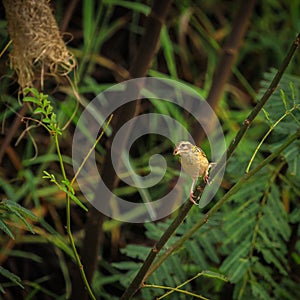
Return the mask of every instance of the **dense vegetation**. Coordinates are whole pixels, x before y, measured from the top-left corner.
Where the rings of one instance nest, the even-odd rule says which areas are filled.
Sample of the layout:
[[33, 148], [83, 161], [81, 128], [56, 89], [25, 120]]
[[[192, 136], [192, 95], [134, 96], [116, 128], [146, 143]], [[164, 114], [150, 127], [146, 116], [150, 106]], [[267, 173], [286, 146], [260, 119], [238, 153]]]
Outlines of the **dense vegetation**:
[[[58, 26], [62, 31], [72, 62], [65, 73], [56, 74], [52, 64], [47, 65], [47, 60], [33, 62], [32, 85], [25, 86], [9, 63], [9, 54], [13, 47], [2, 3], [0, 26], [0, 120], [1, 124], [0, 149], [0, 299], [119, 299], [128, 287], [138, 288], [135, 299], [300, 299], [300, 267], [300, 180], [300, 84], [299, 49], [284, 62], [300, 29], [300, 4], [298, 0], [262, 1], [220, 1], [172, 1], [167, 9], [158, 1], [64, 1], [50, 1]], [[144, 75], [177, 80], [188, 85], [211, 104], [219, 119], [230, 151], [222, 184], [211, 203], [202, 209], [191, 205], [188, 201], [179, 209], [164, 219], [143, 224], [123, 223], [100, 214], [86, 200], [76, 183], [72, 162], [72, 139], [77, 122], [85, 106], [103, 90], [127, 79]], [[163, 155], [167, 162], [167, 171], [160, 182], [147, 190], [150, 200], [158, 199], [168, 193], [176, 183], [179, 167], [178, 161], [172, 154], [174, 145], [161, 135], [149, 134], [136, 140], [131, 150], [131, 165], [138, 174], [145, 175], [149, 173], [149, 157], [158, 153]], [[140, 103], [132, 103], [119, 109], [109, 121], [109, 127], [116, 131], [119, 125], [117, 116], [126, 111], [124, 122], [134, 116], [133, 112], [166, 114], [184, 125], [210, 157], [210, 146], [193, 117], [179, 107], [163, 101], [143, 99]], [[107, 185], [112, 187], [117, 195], [133, 202], [140, 202], [142, 191], [121, 181], [117, 185], [107, 160], [111, 137], [108, 130], [99, 134], [96, 159]], [[268, 90], [276, 76], [281, 80], [274, 93], [267, 94], [265, 105], [259, 109], [256, 105]], [[145, 268], [145, 278], [134, 278], [149, 254], [153, 253], [155, 261]], [[255, 109], [258, 115], [248, 124], [245, 120]], [[163, 249], [158, 253], [150, 252], [155, 243]], [[276, 75], [278, 69], [288, 64], [283, 74]], [[246, 123], [244, 135], [237, 134]], [[149, 32], [149, 20], [155, 22]], [[151, 64], [147, 64], [147, 57], [149, 53]], [[145, 41], [145, 31], [150, 34]], [[73, 58], [77, 65], [73, 70]]]

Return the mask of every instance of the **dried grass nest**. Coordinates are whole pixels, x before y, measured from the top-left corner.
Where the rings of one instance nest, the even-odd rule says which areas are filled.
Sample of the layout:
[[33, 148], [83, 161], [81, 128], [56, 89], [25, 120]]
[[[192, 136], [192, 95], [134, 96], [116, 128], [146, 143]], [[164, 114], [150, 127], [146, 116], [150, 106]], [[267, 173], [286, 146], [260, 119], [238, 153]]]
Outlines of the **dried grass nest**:
[[64, 42], [59, 32], [58, 26], [50, 8], [46, 0], [3, 0], [6, 13], [6, 17], [8, 24], [8, 29], [13, 45], [10, 55], [10, 59], [12, 67], [17, 73], [19, 85], [23, 88], [32, 86], [35, 78], [35, 74], [40, 73], [43, 67], [47, 67], [51, 75], [67, 75], [75, 67], [76, 63], [73, 54], [68, 51]]

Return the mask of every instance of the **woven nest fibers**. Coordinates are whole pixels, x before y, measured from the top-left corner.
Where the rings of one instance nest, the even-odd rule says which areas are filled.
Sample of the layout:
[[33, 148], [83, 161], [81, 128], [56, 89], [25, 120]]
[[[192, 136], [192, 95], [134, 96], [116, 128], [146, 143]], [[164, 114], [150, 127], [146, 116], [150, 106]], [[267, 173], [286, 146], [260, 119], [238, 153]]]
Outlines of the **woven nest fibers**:
[[75, 66], [75, 58], [67, 49], [65, 44], [61, 37], [56, 21], [46, 0], [3, 0], [8, 24], [8, 28], [13, 44], [13, 48], [10, 54], [11, 64], [18, 76], [18, 82], [22, 88], [28, 86], [32, 86], [32, 82], [35, 73], [45, 66], [49, 68], [51, 74], [56, 75], [67, 75]]

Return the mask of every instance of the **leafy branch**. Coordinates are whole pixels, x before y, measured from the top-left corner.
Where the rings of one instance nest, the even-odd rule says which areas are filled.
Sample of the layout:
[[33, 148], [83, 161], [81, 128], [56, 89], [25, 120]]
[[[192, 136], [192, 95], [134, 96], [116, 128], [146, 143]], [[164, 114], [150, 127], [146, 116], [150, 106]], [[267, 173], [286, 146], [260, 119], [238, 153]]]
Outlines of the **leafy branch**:
[[180, 289], [185, 285], [202, 276], [205, 277], [217, 278], [218, 279], [226, 282], [229, 280], [226, 277], [217, 273], [205, 270], [197, 274], [193, 277], [187, 280], [183, 283], [179, 285], [175, 288], [166, 287], [166, 286], [153, 285], [149, 285], [145, 284], [142, 288], [152, 288], [165, 289], [169, 290], [168, 292], [156, 299], [160, 300], [166, 297], [175, 292], [183, 293], [196, 298], [203, 299], [208, 299], [200, 295], [189, 292], [185, 290]]
[[[35, 233], [30, 223], [25, 219], [28, 218], [31, 220], [36, 221], [37, 217], [29, 210], [23, 207], [19, 204], [13, 201], [9, 200], [2, 200], [0, 203], [0, 229], [12, 239], [16, 239], [12, 231], [9, 226], [9, 222], [14, 218], [15, 218], [25, 224], [25, 225], [30, 232], [34, 234]], [[24, 288], [21, 282], [21, 278], [1, 266], [0, 267], [0, 274], [22, 288]], [[0, 283], [0, 291], [4, 293], [5, 291]]]
[[[270, 85], [260, 100], [245, 120], [242, 125], [236, 136], [232, 141], [224, 155], [226, 158], [224, 164], [217, 164], [212, 175], [213, 177], [221, 170], [232, 155], [251, 124], [255, 118], [272, 95], [298, 47], [300, 42], [300, 35], [299, 33], [293, 42], [288, 52]], [[149, 271], [153, 262], [162, 248], [186, 217], [193, 204], [188, 200], [183, 206], [176, 217], [149, 253], [143, 264], [131, 283], [127, 288], [121, 298], [122, 300], [131, 298], [142, 286], [143, 282]], [[210, 217], [224, 204], [227, 199], [239, 189], [241, 185], [258, 171], [257, 167], [247, 174], [220, 200], [215, 204], [212, 208], [203, 218], [199, 220], [198, 225], [199, 227], [206, 223], [209, 217]], [[263, 161], [264, 165], [260, 164], [260, 168], [271, 161], [292, 142], [299, 137], [299, 130], [296, 135], [294, 135], [288, 139], [288, 145], [287, 142], [276, 151]], [[195, 227], [189, 233], [194, 234]], [[185, 235], [186, 238], [191, 235]]]
[[248, 173], [247, 173], [226, 193], [206, 214], [189, 230], [181, 237], [160, 256], [156, 262], [145, 276], [144, 280], [149, 277], [170, 255], [172, 253], [178, 249], [196, 232], [205, 224], [206, 224], [209, 218], [214, 214], [223, 206], [225, 202], [229, 200], [231, 196], [235, 194], [244, 184], [247, 181], [258, 173], [261, 169], [267, 165], [276, 158], [291, 144], [296, 140], [300, 138], [300, 130], [299, 130], [288, 138], [281, 146], [265, 159], [261, 163]]
[[[24, 287], [21, 283], [21, 278], [13, 273], [9, 271], [1, 266], [0, 267], [0, 275], [4, 276], [5, 277], [17, 285], [22, 288], [24, 288]], [[5, 292], [2, 285], [0, 283], [0, 290], [3, 294]]]
[[252, 164], [254, 159], [262, 145], [267, 138], [280, 122], [282, 122], [287, 116], [291, 116], [296, 124], [300, 127], [300, 123], [297, 119], [293, 113], [295, 110], [299, 110], [300, 106], [300, 104], [295, 103], [295, 99], [293, 98], [294, 103], [292, 107], [288, 108], [286, 96], [283, 90], [280, 90], [281, 98], [284, 105], [285, 110], [284, 114], [277, 119], [272, 125], [272, 123], [269, 117], [269, 114], [263, 109], [266, 118], [271, 124], [270, 128], [261, 140], [257, 147], [256, 148], [250, 160], [246, 169], [246, 173], [249, 172], [251, 165]]
[[34, 88], [25, 88], [23, 92], [24, 95], [23, 102], [29, 102], [37, 105], [35, 106], [38, 106], [34, 109], [33, 114], [37, 114], [41, 115], [41, 120], [29, 119], [39, 123], [42, 126], [52, 135], [60, 135], [62, 134], [61, 130], [58, 125], [57, 120], [56, 114], [53, 111], [53, 107], [48, 99], [48, 95], [42, 94], [44, 93], [40, 93]]
[[56, 179], [54, 174], [51, 174], [46, 171], [42, 171], [45, 175], [41, 178], [45, 179], [49, 179], [50, 182], [55, 184], [58, 188], [58, 189], [62, 191], [70, 198], [79, 206], [86, 211], [88, 211], [87, 207], [75, 196], [75, 192], [72, 186], [68, 180], [62, 180], [62, 184], [58, 183], [58, 182]]
[[26, 225], [27, 229], [31, 231], [31, 233], [35, 233], [32, 227], [29, 222], [27, 222], [26, 218], [30, 218], [32, 220], [37, 220], [36, 216], [30, 211], [13, 201], [9, 200], [2, 200], [0, 203], [0, 229], [6, 233], [10, 238], [14, 239], [14, 236], [12, 232], [7, 225], [5, 221], [8, 221], [14, 216]]
[[50, 101], [48, 99], [48, 95], [39, 92], [33, 88], [27, 88], [23, 91], [25, 96], [23, 100], [26, 102], [29, 102], [36, 105], [36, 107], [32, 113], [41, 115], [41, 120], [37, 120], [30, 118], [26, 118], [36, 122], [40, 125], [44, 127], [54, 138], [55, 146], [59, 161], [61, 172], [63, 178], [60, 185], [54, 175], [44, 171], [43, 179], [48, 179], [58, 187], [61, 191], [65, 192], [66, 196], [66, 231], [68, 235], [73, 253], [82, 279], [85, 287], [90, 295], [91, 299], [96, 299], [87, 280], [85, 272], [78, 253], [76, 247], [71, 228], [71, 199], [78, 205], [86, 211], [87, 209], [80, 201], [75, 195], [72, 185], [67, 178], [66, 173], [64, 166], [63, 160], [60, 149], [58, 136], [62, 134], [62, 132], [58, 124], [57, 119]]

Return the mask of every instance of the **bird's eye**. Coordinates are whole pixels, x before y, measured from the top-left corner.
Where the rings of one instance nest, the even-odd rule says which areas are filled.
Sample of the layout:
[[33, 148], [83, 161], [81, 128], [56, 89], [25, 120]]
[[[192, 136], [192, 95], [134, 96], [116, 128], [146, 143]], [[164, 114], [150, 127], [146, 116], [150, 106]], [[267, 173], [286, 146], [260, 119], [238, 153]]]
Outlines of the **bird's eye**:
[[187, 148], [187, 143], [183, 143], [179, 146], [182, 148]]

